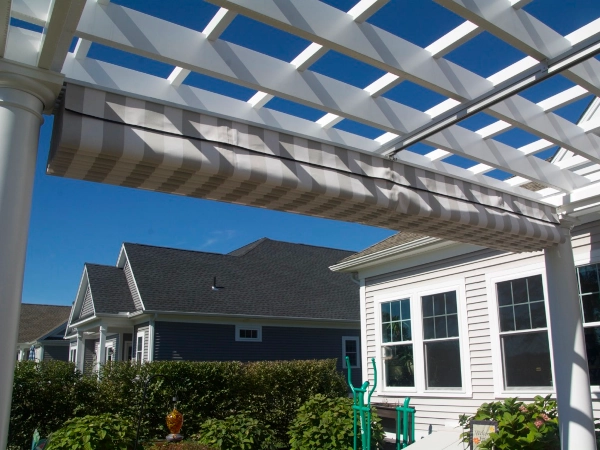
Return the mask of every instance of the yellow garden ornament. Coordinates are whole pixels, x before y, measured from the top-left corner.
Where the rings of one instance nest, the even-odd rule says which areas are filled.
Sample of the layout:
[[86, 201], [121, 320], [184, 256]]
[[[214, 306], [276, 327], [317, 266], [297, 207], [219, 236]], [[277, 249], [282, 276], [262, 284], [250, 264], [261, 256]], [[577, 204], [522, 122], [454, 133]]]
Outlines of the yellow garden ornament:
[[168, 428], [171, 433], [166, 437], [167, 441], [172, 442], [178, 442], [182, 440], [183, 436], [179, 434], [183, 424], [183, 415], [175, 407], [171, 412], [167, 414], [166, 419], [166, 423]]

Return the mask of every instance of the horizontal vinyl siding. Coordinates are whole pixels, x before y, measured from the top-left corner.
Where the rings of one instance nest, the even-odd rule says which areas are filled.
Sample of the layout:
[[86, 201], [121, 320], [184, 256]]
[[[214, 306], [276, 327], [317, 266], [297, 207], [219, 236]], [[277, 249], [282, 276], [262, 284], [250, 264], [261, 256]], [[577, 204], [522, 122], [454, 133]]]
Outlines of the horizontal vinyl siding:
[[94, 353], [97, 346], [98, 340], [90, 339], [86, 339], [84, 342], [84, 372], [88, 373], [94, 370], [95, 357]]
[[[158, 320], [155, 324], [155, 360], [230, 361], [234, 360], [244, 362], [270, 360], [300, 360], [338, 358], [338, 370], [342, 370], [342, 337], [347, 336], [360, 337], [360, 330], [262, 326], [262, 342], [245, 342], [235, 341], [235, 325], [162, 322]], [[352, 369], [353, 384], [360, 385], [360, 369]]]
[[64, 361], [68, 361], [69, 353], [69, 345], [52, 345], [44, 344], [44, 353], [43, 360], [46, 361], [53, 360]]
[[[516, 254], [505, 254], [491, 250], [483, 250], [421, 266], [376, 276], [365, 280], [365, 316], [366, 340], [363, 361], [374, 357], [378, 364], [378, 370], [382, 370], [379, 350], [376, 345], [376, 324], [375, 297], [382, 296], [393, 299], [395, 292], [429, 290], [428, 286], [454, 282], [463, 278], [467, 316], [466, 329], [461, 328], [461, 339], [468, 340], [472, 395], [465, 397], [428, 397], [411, 393], [411, 405], [417, 408], [416, 426], [418, 433], [425, 434], [457, 421], [460, 414], [473, 413], [482, 403], [496, 400], [492, 362], [492, 338], [490, 329], [486, 274], [504, 271], [534, 264], [544, 264], [543, 252]], [[572, 245], [576, 261], [582, 261], [591, 254], [592, 262], [600, 262], [600, 222], [582, 225], [573, 231]], [[402, 403], [404, 395], [373, 395], [372, 402]], [[594, 415], [600, 419], [600, 398], [593, 394]], [[534, 395], [526, 397], [514, 392], [521, 400], [530, 401]], [[373, 384], [373, 372], [370, 366], [368, 372], [369, 381]]]

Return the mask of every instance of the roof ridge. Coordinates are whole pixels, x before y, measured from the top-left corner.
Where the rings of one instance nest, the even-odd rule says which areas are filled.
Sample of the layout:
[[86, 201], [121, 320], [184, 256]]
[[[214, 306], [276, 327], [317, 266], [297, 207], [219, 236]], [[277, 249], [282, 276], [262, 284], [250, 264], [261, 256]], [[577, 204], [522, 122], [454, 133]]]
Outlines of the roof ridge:
[[157, 245], [147, 244], [128, 242], [123, 242], [123, 246], [129, 245], [138, 246], [149, 247], [161, 249], [180, 251], [184, 252], [201, 253], [208, 254], [212, 255], [227, 256], [228, 254], [213, 252], [209, 252], [200, 250], [186, 249]]
[[60, 307], [71, 308], [71, 305], [50, 304], [34, 303], [22, 302], [21, 305], [32, 305], [37, 306], [56, 307]]

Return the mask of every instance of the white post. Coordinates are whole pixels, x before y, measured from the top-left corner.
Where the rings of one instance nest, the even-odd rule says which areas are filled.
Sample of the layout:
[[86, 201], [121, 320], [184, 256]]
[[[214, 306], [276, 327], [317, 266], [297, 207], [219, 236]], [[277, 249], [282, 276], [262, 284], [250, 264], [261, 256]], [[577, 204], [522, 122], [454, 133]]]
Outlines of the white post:
[[42, 112], [51, 108], [62, 83], [56, 84], [63, 77], [50, 72], [11, 63], [0, 59], [0, 343], [0, 405], [0, 448], [6, 449], [15, 362], [14, 353], [17, 343], [20, 308], [33, 185], [40, 127], [43, 121]]
[[77, 369], [83, 372], [84, 368], [85, 358], [85, 345], [84, 336], [83, 332], [78, 330], [77, 335], [76, 359], [75, 364]]
[[544, 250], [548, 289], [548, 311], [550, 319], [554, 370], [554, 381], [557, 397], [561, 445], [562, 450], [596, 450], [593, 415], [585, 341], [578, 295], [578, 287], [570, 236], [569, 232], [566, 242]]
[[99, 373], [101, 366], [105, 363], [106, 355], [106, 343], [107, 327], [102, 324], [99, 328], [100, 335], [98, 352], [96, 364], [96, 369]]

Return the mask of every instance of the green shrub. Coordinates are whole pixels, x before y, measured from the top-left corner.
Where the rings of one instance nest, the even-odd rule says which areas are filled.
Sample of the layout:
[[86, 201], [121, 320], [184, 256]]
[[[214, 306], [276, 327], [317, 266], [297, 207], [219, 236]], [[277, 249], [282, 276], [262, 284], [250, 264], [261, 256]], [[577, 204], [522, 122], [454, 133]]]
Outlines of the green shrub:
[[481, 449], [516, 450], [559, 450], [560, 446], [556, 401], [550, 399], [550, 394], [546, 397], [536, 396], [533, 404], [526, 404], [514, 398], [509, 398], [502, 402], [483, 403], [474, 416], [461, 415], [459, 420], [465, 431], [462, 435], [464, 443], [469, 441], [469, 424], [471, 420], [494, 420], [498, 422], [498, 433], [491, 433], [490, 438], [479, 444]]
[[143, 447], [147, 450], [217, 450], [212, 447], [210, 447], [200, 443], [192, 441], [184, 441], [177, 443], [158, 443]]
[[222, 419], [242, 411], [248, 411], [251, 417], [259, 418], [275, 432], [279, 441], [287, 442], [287, 431], [296, 411], [310, 396], [319, 393], [332, 397], [345, 396], [347, 389], [343, 376], [336, 371], [336, 360], [259, 362], [245, 364], [238, 362], [182, 362], [166, 361], [141, 364], [126, 362], [109, 363], [102, 367], [99, 380], [96, 375], [81, 375], [71, 363], [57, 362], [45, 363], [19, 362], [16, 369], [9, 436], [9, 449], [26, 449], [30, 447], [33, 431], [37, 428], [42, 436], [48, 436], [51, 432], [59, 429], [67, 419], [86, 415], [117, 414], [137, 424], [145, 381], [155, 374], [165, 375], [153, 378], [148, 387], [140, 434], [142, 440], [162, 438], [168, 434], [164, 418], [172, 408], [172, 397], [175, 392], [180, 400], [176, 408], [184, 414], [183, 434], [188, 436], [199, 432], [201, 424], [210, 418]]
[[209, 419], [201, 425], [199, 433], [192, 437], [202, 443], [211, 446], [219, 450], [274, 450], [276, 441], [275, 434], [269, 426], [251, 417], [246, 413], [239, 413], [230, 416], [224, 419]]
[[[317, 449], [332, 450], [352, 450], [354, 438], [352, 400], [345, 397], [329, 398], [318, 393], [298, 409], [296, 418], [291, 425], [289, 433], [291, 450]], [[379, 417], [372, 411], [371, 424], [371, 448], [381, 448], [383, 442], [384, 434]]]
[[128, 450], [133, 448], [135, 437], [135, 432], [131, 422], [118, 416], [112, 416], [110, 413], [97, 416], [86, 416], [68, 420], [61, 429], [51, 434], [46, 450], [112, 450], [116, 449], [123, 450]]

